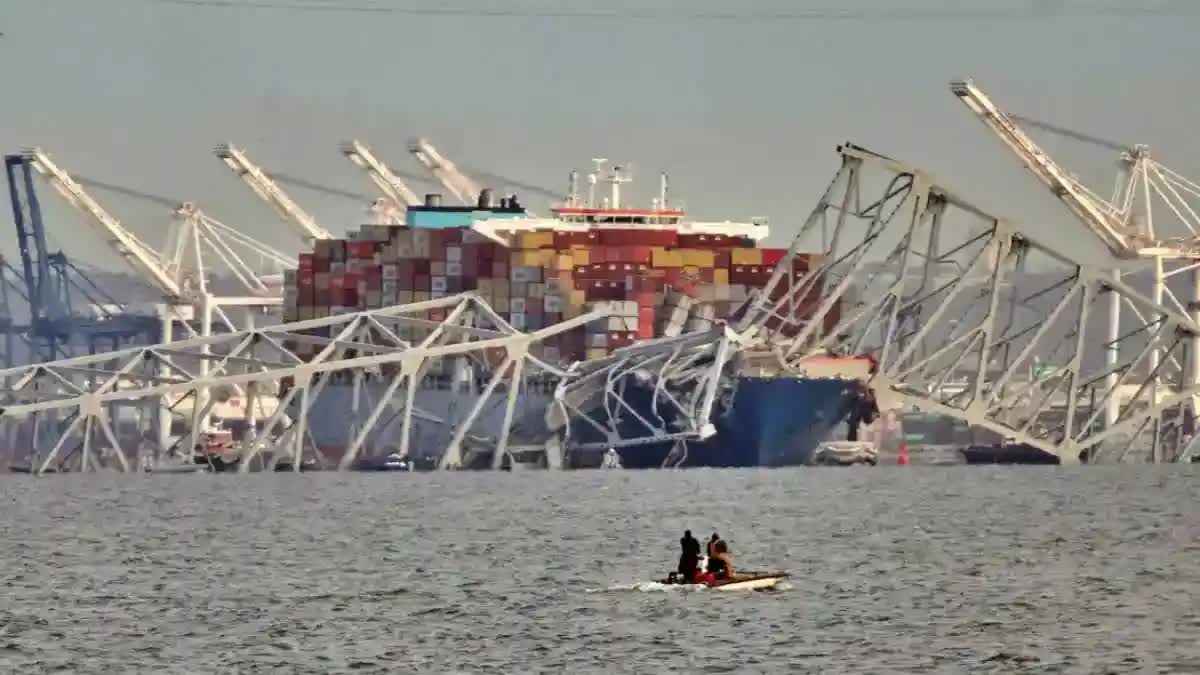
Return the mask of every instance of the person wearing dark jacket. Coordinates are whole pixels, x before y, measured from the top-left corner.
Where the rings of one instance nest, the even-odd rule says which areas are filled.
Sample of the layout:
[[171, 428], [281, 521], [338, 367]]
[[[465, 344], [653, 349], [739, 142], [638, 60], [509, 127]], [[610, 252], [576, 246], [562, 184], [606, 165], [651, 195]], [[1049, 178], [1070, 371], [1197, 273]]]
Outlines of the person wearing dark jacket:
[[687, 529], [680, 541], [681, 549], [681, 554], [678, 567], [678, 572], [686, 582], [691, 582], [695, 575], [699, 561], [700, 549], [700, 544], [692, 535], [691, 531]]

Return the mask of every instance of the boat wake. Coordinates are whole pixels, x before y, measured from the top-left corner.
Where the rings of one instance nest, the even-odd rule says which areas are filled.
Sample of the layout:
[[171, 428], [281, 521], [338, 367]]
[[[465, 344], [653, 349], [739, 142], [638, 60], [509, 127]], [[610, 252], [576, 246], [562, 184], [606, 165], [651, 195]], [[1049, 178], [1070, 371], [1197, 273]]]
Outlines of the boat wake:
[[645, 581], [631, 584], [624, 584], [611, 586], [604, 588], [585, 589], [585, 593], [631, 592], [675, 592], [708, 591], [708, 587], [701, 585], [666, 584], [652, 581]]

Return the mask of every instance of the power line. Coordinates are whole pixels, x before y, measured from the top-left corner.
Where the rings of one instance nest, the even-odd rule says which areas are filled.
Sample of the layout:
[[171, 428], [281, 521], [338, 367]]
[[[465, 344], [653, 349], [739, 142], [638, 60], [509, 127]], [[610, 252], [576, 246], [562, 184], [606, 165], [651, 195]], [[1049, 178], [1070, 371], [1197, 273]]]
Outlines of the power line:
[[666, 20], [733, 21], [899, 21], [1113, 17], [1134, 18], [1139, 17], [1200, 16], [1200, 6], [1178, 3], [1157, 7], [1119, 5], [1103, 6], [1083, 6], [1058, 3], [1001, 8], [874, 8], [852, 9], [822, 8], [700, 10], [663, 8], [587, 8], [572, 10], [563, 9], [451, 7], [380, 5], [315, 2], [301, 2], [297, 0], [144, 0], [152, 4], [235, 10], [258, 9], [301, 12], [380, 14], [435, 17]]

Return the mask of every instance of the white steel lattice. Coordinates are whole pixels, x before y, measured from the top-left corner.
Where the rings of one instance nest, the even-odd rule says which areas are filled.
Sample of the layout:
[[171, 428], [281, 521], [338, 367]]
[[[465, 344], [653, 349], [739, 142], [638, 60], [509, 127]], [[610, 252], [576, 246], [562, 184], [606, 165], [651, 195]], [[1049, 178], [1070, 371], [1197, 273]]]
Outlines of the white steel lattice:
[[[103, 466], [131, 471], [142, 467], [132, 454], [148, 437], [149, 418], [161, 399], [192, 402], [192, 425], [172, 453], [191, 461], [205, 431], [203, 423], [224, 392], [245, 392], [241, 410], [250, 432], [232, 450], [242, 471], [264, 464], [260, 454], [287, 460], [296, 471], [306, 462], [348, 469], [372, 444], [398, 443], [401, 457], [416, 451], [417, 425], [435, 425], [441, 432], [419, 436], [440, 441], [434, 453], [443, 467], [460, 467], [468, 454], [487, 453], [497, 467], [515, 448], [512, 431], [519, 412], [518, 400], [540, 381], [552, 381], [564, 372], [538, 358], [536, 347], [550, 337], [608, 315], [597, 311], [527, 335], [515, 330], [476, 295], [466, 294], [420, 303], [0, 370], [0, 424], [33, 425], [29, 462], [32, 471], [83, 470]], [[323, 391], [332, 384], [353, 388], [353, 414], [341, 421], [348, 428], [348, 443], [333, 459], [318, 446], [308, 425]], [[421, 403], [430, 397], [459, 399], [468, 404], [453, 420], [441, 409], [427, 410]], [[260, 426], [255, 418], [266, 410], [270, 417]], [[259, 399], [272, 399], [268, 411]]]
[[[882, 404], [955, 417], [1057, 455], [1063, 462], [1131, 457], [1130, 448], [1144, 448], [1151, 459], [1173, 458], [1185, 454], [1194, 388], [1184, 383], [1189, 341], [1200, 329], [1185, 313], [1160, 305], [1111, 277], [1109, 270], [1081, 265], [967, 201], [921, 171], [856, 146], [841, 146], [842, 166], [776, 270], [769, 287], [753, 301], [740, 328], [771, 347], [793, 369], [816, 347], [871, 355], [878, 362], [871, 381]], [[1115, 341], [1106, 339], [1106, 327], [1095, 303], [1115, 293], [1133, 310]], [[823, 230], [826, 243], [823, 262], [807, 272], [794, 272], [790, 257]], [[1114, 424], [1102, 425], [1104, 409], [1111, 399], [1119, 409]], [[815, 311], [807, 300], [816, 294], [820, 299]]]

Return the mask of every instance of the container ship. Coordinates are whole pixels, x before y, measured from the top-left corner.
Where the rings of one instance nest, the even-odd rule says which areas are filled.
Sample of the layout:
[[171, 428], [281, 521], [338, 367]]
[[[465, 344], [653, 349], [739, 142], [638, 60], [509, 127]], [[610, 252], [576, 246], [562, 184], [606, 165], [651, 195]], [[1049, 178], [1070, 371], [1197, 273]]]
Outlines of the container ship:
[[[632, 180], [618, 165], [605, 173], [599, 160], [588, 177], [587, 197], [580, 196], [578, 172], [572, 172], [567, 197], [546, 216], [533, 215], [512, 195], [495, 200], [492, 191], [484, 188], [474, 206], [443, 206], [439, 194], [426, 195], [425, 204], [407, 208], [404, 225], [363, 225], [344, 240], [321, 240], [299, 258], [298, 269], [285, 274], [284, 320], [297, 321], [433, 299], [472, 290], [518, 330], [534, 331], [597, 309], [609, 310], [611, 317], [560, 335], [542, 347], [541, 359], [562, 364], [602, 357], [643, 340], [707, 329], [731, 316], [755, 290], [764, 287], [787, 250], [758, 246], [769, 232], [765, 222], [697, 222], [669, 203], [665, 173], [651, 208], [630, 208], [622, 202], [622, 188]], [[744, 364], [715, 421], [717, 437], [689, 448], [637, 446], [620, 450], [622, 467], [677, 466], [774, 466], [806, 463], [815, 447], [841, 422], [863, 394], [857, 380], [867, 373], [862, 359], [828, 357], [820, 374], [802, 377], [765, 370], [759, 364]], [[319, 409], [326, 420], [311, 424], [319, 448], [343, 446], [351, 395], [348, 386], [326, 386]], [[452, 373], [433, 373], [423, 385], [421, 406], [449, 419], [471, 407], [454, 389]], [[535, 416], [550, 403], [550, 388], [528, 387], [517, 415]], [[414, 439], [413, 448], [443, 448], [449, 431], [430, 428], [430, 437]], [[569, 467], [600, 466], [602, 453], [566, 457]], [[792, 260], [798, 273], [820, 263], [820, 254], [800, 254]], [[597, 198], [598, 183], [608, 183], [607, 195]], [[444, 320], [444, 311], [432, 310], [429, 320]], [[836, 311], [825, 320], [837, 322]]]

